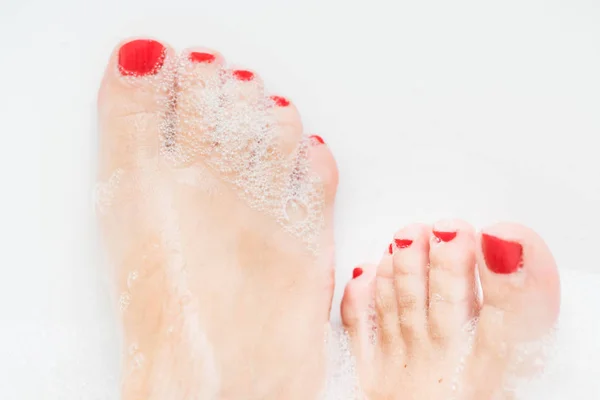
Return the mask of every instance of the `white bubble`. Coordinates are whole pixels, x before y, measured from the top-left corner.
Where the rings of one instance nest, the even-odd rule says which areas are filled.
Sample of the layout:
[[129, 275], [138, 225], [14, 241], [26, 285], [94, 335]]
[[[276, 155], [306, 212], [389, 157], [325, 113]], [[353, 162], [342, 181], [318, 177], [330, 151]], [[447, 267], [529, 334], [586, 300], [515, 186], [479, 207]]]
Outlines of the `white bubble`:
[[121, 294], [119, 300], [119, 306], [121, 311], [125, 311], [127, 309], [131, 302], [131, 295], [129, 292], [125, 292]]
[[133, 355], [134, 354], [138, 351], [139, 347], [137, 343], [134, 342], [128, 347], [128, 351], [129, 355]]
[[139, 275], [138, 271], [136, 270], [132, 270], [128, 275], [127, 282], [127, 286], [130, 290], [131, 289], [135, 281], [138, 279]]
[[143, 365], [145, 361], [145, 358], [143, 354], [139, 352], [138, 352], [133, 355], [132, 368], [135, 369], [140, 369]]

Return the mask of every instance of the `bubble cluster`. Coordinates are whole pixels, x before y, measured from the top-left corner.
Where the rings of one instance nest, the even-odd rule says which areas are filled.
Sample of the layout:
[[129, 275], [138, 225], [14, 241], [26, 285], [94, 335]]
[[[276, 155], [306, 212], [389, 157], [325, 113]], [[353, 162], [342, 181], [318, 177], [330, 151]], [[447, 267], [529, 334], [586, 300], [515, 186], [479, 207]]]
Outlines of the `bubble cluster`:
[[97, 212], [104, 215], [112, 206], [114, 202], [116, 189], [119, 187], [123, 174], [123, 169], [117, 168], [106, 182], [98, 182], [95, 187], [93, 195], [94, 195], [94, 205]]
[[350, 348], [350, 339], [348, 333], [341, 327], [337, 327], [328, 329], [326, 343], [328, 365], [327, 372], [327, 379], [325, 387], [319, 398], [323, 400], [364, 400], [365, 398], [360, 387], [357, 375], [356, 366], [356, 362]]
[[132, 298], [130, 293], [128, 292], [124, 292], [120, 295], [119, 300], [119, 307], [122, 312], [126, 311], [130, 304]]
[[[182, 169], [194, 165], [201, 172], [211, 173], [235, 188], [238, 195], [247, 205], [274, 218], [286, 231], [299, 238], [313, 251], [317, 252], [318, 236], [324, 227], [323, 210], [323, 188], [319, 178], [310, 173], [310, 163], [308, 157], [310, 142], [306, 137], [301, 140], [291, 154], [284, 154], [281, 149], [281, 127], [274, 113], [274, 101], [264, 94], [262, 83], [257, 79], [243, 82], [235, 78], [230, 71], [220, 68], [210, 73], [201, 68], [196, 68], [187, 58], [181, 57], [166, 62], [158, 76], [142, 77], [151, 81], [161, 95], [157, 97], [164, 114], [160, 127], [161, 156], [173, 167]], [[195, 180], [202, 181], [202, 176], [193, 176]]]

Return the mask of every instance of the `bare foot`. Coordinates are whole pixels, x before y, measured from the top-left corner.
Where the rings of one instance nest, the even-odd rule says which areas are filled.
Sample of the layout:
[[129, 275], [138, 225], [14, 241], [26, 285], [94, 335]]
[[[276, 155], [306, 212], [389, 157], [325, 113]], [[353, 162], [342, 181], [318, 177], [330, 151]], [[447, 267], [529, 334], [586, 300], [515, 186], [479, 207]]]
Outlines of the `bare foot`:
[[[350, 338], [361, 388], [368, 399], [465, 400], [512, 399], [519, 380], [531, 378], [543, 365], [544, 341], [556, 321], [559, 310], [559, 277], [553, 257], [540, 237], [528, 228], [506, 223], [494, 225], [477, 234], [471, 226], [461, 221], [443, 221], [431, 227], [424, 225], [412, 225], [400, 230], [378, 266], [362, 266], [354, 271], [355, 278], [347, 285], [342, 305], [342, 317]], [[480, 277], [483, 301], [479, 297], [477, 270]]]
[[116, 48], [106, 70], [99, 94], [100, 151], [99, 156], [98, 215], [108, 257], [113, 268], [123, 322], [124, 362], [122, 398], [126, 400], [261, 399], [314, 399], [324, 383], [324, 342], [333, 290], [333, 206], [338, 174], [332, 154], [319, 136], [304, 137], [300, 117], [294, 105], [281, 96], [266, 96], [261, 78], [251, 71], [227, 68], [220, 53], [202, 48], [187, 49], [179, 55], [171, 48], [154, 40], [126, 41]]

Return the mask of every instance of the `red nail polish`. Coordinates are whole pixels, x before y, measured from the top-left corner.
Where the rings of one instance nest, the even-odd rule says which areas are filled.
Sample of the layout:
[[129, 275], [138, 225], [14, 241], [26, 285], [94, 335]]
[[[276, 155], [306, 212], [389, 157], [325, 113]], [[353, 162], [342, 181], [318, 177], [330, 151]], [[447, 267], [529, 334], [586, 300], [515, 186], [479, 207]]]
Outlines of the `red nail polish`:
[[279, 96], [271, 96], [271, 98], [275, 103], [277, 106], [284, 107], [289, 106], [290, 102], [286, 98]]
[[394, 239], [395, 244], [397, 248], [401, 248], [400, 249], [409, 247], [413, 242], [413, 240], [407, 239]]
[[433, 233], [435, 237], [436, 237], [438, 242], [442, 241], [444, 242], [448, 242], [452, 240], [456, 237], [457, 233], [458, 232], [447, 232], [435, 231], [434, 229]]
[[388, 250], [389, 254], [393, 254], [393, 244], [391, 243], [390, 242]]
[[325, 143], [321, 136], [316, 135], [312, 135], [308, 137], [310, 138], [311, 145], [315, 146], [318, 145], [323, 144]]
[[209, 53], [197, 52], [190, 52], [189, 57], [190, 61], [200, 63], [210, 63], [214, 62], [216, 58], [215, 55]]
[[523, 263], [522, 257], [523, 255], [523, 249], [520, 243], [508, 241], [486, 234], [482, 234], [482, 250], [487, 267], [493, 272], [499, 274], [508, 274], [513, 273], [522, 267]]
[[125, 44], [119, 49], [118, 58], [119, 69], [121, 74], [127, 76], [140, 76], [153, 75], [157, 73], [163, 65], [165, 57], [165, 47], [157, 41], [146, 39], [130, 41]]
[[354, 269], [352, 275], [353, 275], [353, 279], [355, 279], [362, 275], [363, 271], [362, 268], [357, 268], [359, 267], [355, 268]]
[[249, 81], [253, 79], [254, 77], [254, 73], [250, 71], [244, 70], [235, 70], [234, 69], [233, 74], [238, 80], [245, 81]]

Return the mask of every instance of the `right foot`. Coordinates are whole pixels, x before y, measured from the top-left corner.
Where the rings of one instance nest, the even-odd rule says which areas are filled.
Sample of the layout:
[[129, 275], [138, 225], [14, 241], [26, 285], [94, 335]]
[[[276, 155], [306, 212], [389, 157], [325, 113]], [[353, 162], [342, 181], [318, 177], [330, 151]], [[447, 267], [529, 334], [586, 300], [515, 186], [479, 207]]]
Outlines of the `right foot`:
[[[553, 257], [541, 238], [528, 228], [512, 224], [497, 224], [476, 235], [472, 226], [460, 221], [447, 221], [431, 227], [424, 225], [412, 225], [399, 231], [378, 267], [365, 265], [355, 269], [353, 280], [347, 285], [342, 304], [342, 319], [349, 334], [360, 386], [368, 400], [495, 400], [514, 399], [516, 383], [531, 377], [542, 368], [545, 345], [559, 312], [559, 277]], [[478, 275], [481, 281], [482, 303], [478, 294]]]
[[324, 381], [324, 348], [333, 288], [333, 205], [338, 173], [331, 153], [320, 137], [304, 137], [300, 118], [294, 105], [281, 96], [266, 97], [262, 81], [251, 71], [226, 69], [222, 55], [206, 49], [188, 49], [178, 56], [172, 48], [152, 40], [134, 40], [117, 47], [107, 67], [99, 96], [100, 152], [98, 211], [103, 237], [120, 296], [125, 347], [122, 396], [123, 400], [315, 399]]

